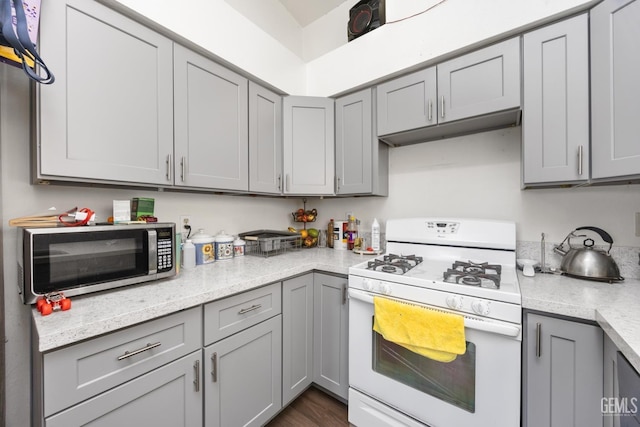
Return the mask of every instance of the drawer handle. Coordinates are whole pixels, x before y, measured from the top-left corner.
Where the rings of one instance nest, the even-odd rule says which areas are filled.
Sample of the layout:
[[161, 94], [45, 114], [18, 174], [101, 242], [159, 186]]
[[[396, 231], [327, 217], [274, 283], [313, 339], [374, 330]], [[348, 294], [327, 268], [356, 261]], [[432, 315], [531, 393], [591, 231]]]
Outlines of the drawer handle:
[[116, 359], [120, 361], [139, 354], [143, 352], [147, 351], [160, 346], [162, 342], [155, 342], [157, 343], [150, 344], [148, 343], [145, 347], [129, 352], [130, 351], [125, 351], [125, 353]]
[[198, 392], [200, 391], [200, 360], [196, 360], [194, 364], [194, 373], [195, 377], [193, 382], [195, 387], [195, 391]]
[[212, 369], [211, 373], [213, 383], [217, 382], [217, 354], [218, 353], [214, 352], [211, 357], [212, 365]]
[[245, 314], [252, 311], [262, 308], [262, 305], [260, 304], [255, 304], [248, 308], [242, 309], [237, 313], [240, 314]]
[[541, 357], [541, 333], [542, 335], [541, 327], [542, 327], [541, 323], [536, 323], [536, 335], [535, 339], [536, 343], [536, 357], [539, 358]]

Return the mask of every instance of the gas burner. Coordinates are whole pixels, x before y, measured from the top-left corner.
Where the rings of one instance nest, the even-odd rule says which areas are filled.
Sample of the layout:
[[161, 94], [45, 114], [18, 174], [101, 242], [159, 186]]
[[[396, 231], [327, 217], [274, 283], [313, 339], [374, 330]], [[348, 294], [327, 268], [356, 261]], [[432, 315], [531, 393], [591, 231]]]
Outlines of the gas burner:
[[403, 274], [423, 261], [423, 258], [415, 255], [403, 255], [387, 254], [389, 255], [384, 255], [382, 259], [376, 259], [367, 263], [367, 269], [377, 271], [394, 274]]
[[500, 285], [501, 272], [502, 268], [501, 265], [494, 264], [490, 264], [486, 262], [480, 263], [469, 261], [465, 262], [461, 261], [455, 261], [451, 268], [444, 272], [444, 280], [451, 282], [452, 280], [456, 283], [465, 285], [499, 289]]

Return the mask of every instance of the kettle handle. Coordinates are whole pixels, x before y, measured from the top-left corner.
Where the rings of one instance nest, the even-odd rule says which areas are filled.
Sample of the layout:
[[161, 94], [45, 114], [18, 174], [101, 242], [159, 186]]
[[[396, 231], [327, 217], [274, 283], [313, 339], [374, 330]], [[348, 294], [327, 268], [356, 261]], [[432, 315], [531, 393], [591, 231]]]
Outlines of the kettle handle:
[[611, 245], [613, 244], [613, 240], [611, 236], [605, 231], [597, 227], [591, 226], [584, 226], [582, 227], [576, 228], [576, 231], [581, 230], [588, 230], [593, 231], [600, 235], [600, 236], [604, 242], [608, 243]]

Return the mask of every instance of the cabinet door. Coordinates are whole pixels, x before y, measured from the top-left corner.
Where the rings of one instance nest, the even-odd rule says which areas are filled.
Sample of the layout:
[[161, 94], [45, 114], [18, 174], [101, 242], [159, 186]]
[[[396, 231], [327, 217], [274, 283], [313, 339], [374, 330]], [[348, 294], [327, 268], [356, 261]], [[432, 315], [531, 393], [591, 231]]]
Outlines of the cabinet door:
[[265, 193], [278, 194], [282, 193], [282, 97], [252, 82], [249, 82], [249, 191]]
[[281, 341], [282, 335], [280, 314], [272, 318], [240, 332], [205, 348], [205, 370], [204, 374], [205, 392], [205, 426], [210, 427], [245, 426], [261, 426], [281, 409]]
[[283, 119], [285, 194], [333, 195], [334, 191], [335, 162], [334, 157], [334, 101], [330, 98], [289, 96], [283, 99]]
[[640, 121], [637, 116], [637, 102], [640, 97], [640, 52], [637, 43], [640, 38], [640, 0], [606, 0], [591, 9], [591, 91], [592, 173], [592, 179], [609, 178], [640, 174], [640, 145], [637, 140], [640, 133]]
[[336, 194], [349, 194], [370, 193], [372, 189], [372, 167], [373, 153], [372, 102], [371, 88], [335, 100], [336, 118], [335, 122], [336, 128], [335, 140], [336, 146]]
[[[604, 358], [603, 365], [604, 369], [603, 376], [603, 398], [607, 399], [620, 397], [618, 379], [618, 368], [617, 364], [618, 360], [618, 350], [616, 346], [609, 337], [605, 333], [604, 338]], [[620, 417], [615, 414], [611, 414], [610, 416], [604, 416], [604, 427], [620, 427]]]
[[377, 85], [377, 135], [381, 136], [437, 124], [436, 68], [432, 67]]
[[348, 314], [347, 291], [347, 278], [339, 277], [316, 273], [314, 277], [314, 382], [344, 399], [348, 399]]
[[282, 311], [283, 333], [283, 371], [282, 376], [283, 386], [283, 406], [285, 406], [303, 391], [311, 384], [313, 375], [313, 342], [314, 274], [308, 274], [282, 282], [282, 295], [283, 307]]
[[39, 50], [57, 77], [53, 85], [37, 85], [38, 101], [38, 176], [65, 180], [126, 182], [171, 185], [170, 157], [173, 153], [173, 102], [172, 41], [98, 3], [79, 0], [43, 1], [40, 28], [40, 41]]
[[230, 190], [248, 190], [248, 80], [210, 60], [181, 46], [176, 45], [174, 62], [175, 84], [175, 184], [181, 186]]
[[97, 427], [131, 426], [178, 427], [202, 426], [202, 376], [201, 367], [202, 349], [190, 355], [170, 363], [133, 380], [46, 419], [44, 424], [48, 427], [69, 427], [90, 425]]
[[602, 426], [601, 402], [603, 390], [603, 331], [597, 326], [528, 313], [526, 317], [525, 366], [525, 400], [524, 419], [526, 427], [573, 426], [579, 427]]
[[520, 39], [517, 37], [462, 56], [443, 63], [437, 66], [438, 96], [438, 122], [443, 123], [505, 110], [520, 107]]
[[588, 15], [584, 14], [525, 34], [523, 41], [524, 87], [523, 148], [524, 184], [586, 181], [589, 177], [589, 73]]

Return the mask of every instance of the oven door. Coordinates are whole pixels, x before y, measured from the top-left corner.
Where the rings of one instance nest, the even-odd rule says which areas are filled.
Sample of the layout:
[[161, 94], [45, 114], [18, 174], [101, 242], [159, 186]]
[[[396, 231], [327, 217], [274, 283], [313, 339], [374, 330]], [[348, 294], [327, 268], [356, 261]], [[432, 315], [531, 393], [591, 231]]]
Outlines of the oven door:
[[[360, 290], [349, 289], [349, 373], [350, 387], [354, 390], [369, 396], [377, 401], [432, 427], [480, 426], [511, 427], [520, 425], [521, 343], [521, 326], [498, 321], [465, 319], [466, 353], [450, 363], [438, 362], [419, 355], [386, 340], [372, 329], [374, 313], [372, 294]], [[357, 411], [359, 407], [350, 405], [349, 411]]]

